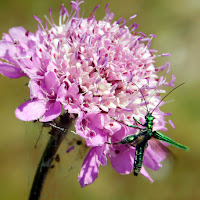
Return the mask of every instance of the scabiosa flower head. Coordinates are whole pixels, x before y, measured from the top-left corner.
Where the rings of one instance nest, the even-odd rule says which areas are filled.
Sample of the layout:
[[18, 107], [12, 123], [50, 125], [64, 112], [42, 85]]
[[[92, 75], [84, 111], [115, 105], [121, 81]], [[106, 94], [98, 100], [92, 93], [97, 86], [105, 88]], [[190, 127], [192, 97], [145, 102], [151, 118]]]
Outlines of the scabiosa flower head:
[[[150, 48], [151, 40], [156, 36], [152, 34], [147, 37], [144, 33], [137, 31], [138, 25], [134, 22], [130, 27], [126, 26], [126, 21], [121, 18], [117, 21], [113, 21], [113, 14], [106, 5], [106, 14], [103, 20], [96, 20], [95, 14], [97, 6], [89, 18], [84, 18], [80, 17], [80, 5], [84, 1], [78, 2], [71, 1], [72, 10], [70, 14], [63, 4], [60, 10], [60, 18], [59, 25], [55, 24], [52, 18], [51, 9], [49, 11], [50, 18], [46, 18], [44, 25], [38, 17], [34, 16], [38, 24], [38, 29], [35, 34], [30, 32], [21, 27], [16, 27], [9, 30], [9, 34], [4, 34], [3, 38], [0, 43], [0, 73], [10, 78], [18, 78], [25, 76], [29, 79], [30, 99], [18, 107], [15, 112], [17, 118], [26, 121], [38, 120], [42, 122], [52, 121], [60, 115], [62, 108], [70, 114], [76, 114], [77, 118], [75, 123], [76, 133], [85, 139], [86, 143], [91, 149], [85, 159], [78, 179], [82, 187], [92, 183], [98, 177], [99, 165], [107, 165], [107, 157], [109, 158], [114, 169], [118, 172], [124, 174], [129, 174], [133, 169], [135, 147], [123, 145], [110, 145], [105, 143], [109, 141], [114, 142], [119, 141], [126, 136], [137, 132], [137, 129], [129, 128], [122, 124], [112, 119], [122, 120], [125, 124], [135, 124], [133, 117], [137, 118], [140, 122], [145, 123], [144, 117], [147, 112], [146, 103], [149, 111], [153, 110], [160, 100], [160, 93], [164, 93], [163, 86], [174, 86], [175, 77], [173, 75], [171, 81], [167, 82], [163, 76], [158, 77], [157, 72], [165, 70], [168, 74], [170, 66], [168, 63], [156, 69], [154, 65], [155, 59], [160, 55], [155, 55], [156, 51]], [[158, 170], [161, 166], [160, 162], [165, 158], [166, 154], [162, 147], [163, 145], [158, 141], [150, 140], [144, 155], [144, 165], [154, 170]], [[164, 117], [169, 114], [161, 112], [158, 107], [155, 111], [154, 130], [166, 130]], [[152, 180], [143, 166], [140, 173], [152, 181]], [[129, 21], [134, 19], [135, 15], [130, 17]], [[163, 54], [160, 56], [166, 56], [169, 54]], [[143, 97], [145, 97], [146, 105]]]

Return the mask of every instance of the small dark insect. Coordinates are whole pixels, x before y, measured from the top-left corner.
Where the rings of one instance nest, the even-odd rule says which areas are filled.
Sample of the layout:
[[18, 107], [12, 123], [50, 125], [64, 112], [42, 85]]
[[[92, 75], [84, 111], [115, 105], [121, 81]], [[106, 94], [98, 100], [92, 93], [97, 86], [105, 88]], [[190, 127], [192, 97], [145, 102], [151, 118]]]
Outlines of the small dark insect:
[[60, 161], [60, 157], [58, 153], [55, 157], [55, 161], [59, 163]]
[[76, 144], [77, 142], [77, 145], [81, 145], [82, 144], [82, 140], [77, 140]]
[[51, 165], [49, 168], [53, 169], [55, 166], [56, 165]]
[[[135, 118], [134, 117], [135, 122], [139, 124], [145, 128], [141, 128], [137, 126], [133, 125], [128, 125], [123, 122], [124, 121], [119, 121], [111, 117], [112, 119], [129, 127], [138, 129], [140, 130], [138, 134], [136, 135], [130, 135], [124, 138], [120, 141], [115, 143], [108, 143], [107, 141], [107, 144], [115, 144], [113, 145], [122, 144], [128, 144], [135, 147], [136, 148], [135, 153], [134, 164], [134, 168], [133, 172], [136, 177], [140, 172], [143, 162], [144, 152], [148, 145], [148, 141], [152, 138], [154, 138], [158, 140], [163, 141], [183, 150], [189, 151], [189, 148], [186, 146], [176, 142], [170, 138], [162, 134], [161, 132], [157, 131], [153, 131], [153, 124], [154, 116], [152, 116], [152, 115], [154, 111], [163, 100], [173, 91], [185, 83], [182, 83], [173, 89], [165, 96], [164, 96], [154, 109], [150, 113], [147, 109], [147, 113], [145, 117], [145, 123], [143, 124], [140, 122]], [[147, 108], [147, 104], [145, 100], [144, 96], [140, 90], [139, 88], [139, 90], [145, 102]]]

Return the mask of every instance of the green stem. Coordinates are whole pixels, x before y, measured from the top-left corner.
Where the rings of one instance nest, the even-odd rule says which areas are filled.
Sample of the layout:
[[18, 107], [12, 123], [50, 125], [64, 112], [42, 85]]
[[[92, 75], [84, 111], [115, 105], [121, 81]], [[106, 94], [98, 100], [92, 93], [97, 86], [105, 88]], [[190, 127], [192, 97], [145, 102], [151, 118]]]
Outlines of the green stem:
[[52, 129], [50, 133], [51, 135], [43, 154], [40, 161], [35, 175], [30, 194], [29, 199], [30, 200], [39, 200], [41, 195], [42, 189], [47, 175], [52, 165], [52, 161], [54, 160], [55, 156], [56, 153], [62, 141], [65, 137], [67, 133], [67, 131], [70, 125], [72, 120], [70, 119], [68, 114], [66, 114], [62, 116], [60, 121], [56, 126], [65, 128], [65, 131], [61, 131], [60, 129], [55, 127], [53, 128]]

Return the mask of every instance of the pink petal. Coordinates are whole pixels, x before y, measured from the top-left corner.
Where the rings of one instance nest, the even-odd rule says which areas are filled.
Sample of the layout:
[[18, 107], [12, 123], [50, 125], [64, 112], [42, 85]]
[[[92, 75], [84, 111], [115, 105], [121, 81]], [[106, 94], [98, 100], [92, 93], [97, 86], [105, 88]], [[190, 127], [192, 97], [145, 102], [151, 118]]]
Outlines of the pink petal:
[[41, 85], [41, 81], [40, 83], [37, 79], [30, 79], [29, 83], [30, 93], [30, 98], [32, 99], [36, 98], [41, 99], [45, 99], [44, 90]]
[[142, 167], [140, 173], [147, 178], [152, 182], [155, 182], [153, 180], [149, 175], [143, 166]]
[[135, 150], [132, 148], [128, 147], [128, 148], [123, 145], [119, 145], [118, 148], [117, 146], [111, 156], [109, 156], [112, 166], [118, 173], [125, 174], [129, 174], [133, 169], [134, 158]]
[[1, 59], [5, 59], [7, 61], [11, 63], [13, 63], [17, 65], [17, 63], [15, 59], [16, 56], [17, 58], [17, 52], [16, 48], [13, 44], [13, 43], [3, 41], [1, 42], [0, 43], [0, 57]]
[[79, 114], [81, 110], [80, 107], [76, 106], [78, 105], [73, 104], [69, 104], [67, 105], [63, 105], [63, 108], [69, 112], [70, 113]]
[[106, 140], [107, 142], [106, 138], [107, 139], [105, 134], [104, 131], [102, 131], [98, 129], [92, 129], [90, 133], [91, 133], [92, 136], [87, 137], [86, 138], [84, 134], [83, 137], [85, 137], [85, 138], [87, 145], [87, 146], [92, 147], [101, 145], [105, 144]]
[[[53, 91], [55, 93], [57, 93], [57, 91], [60, 85], [60, 81], [59, 80], [54, 72], [50, 71], [51, 72], [47, 72], [45, 75], [45, 85], [48, 92], [50, 95], [52, 92]], [[54, 95], [56, 94], [52, 94]]]
[[76, 96], [79, 92], [79, 90], [78, 86], [74, 83], [72, 83], [67, 91], [67, 95], [72, 95]]
[[21, 70], [19, 67], [14, 66], [10, 64], [4, 63], [0, 63], [0, 73], [5, 76], [9, 78], [19, 78], [23, 76], [25, 76], [25, 75]]
[[[31, 54], [33, 53], [31, 52], [30, 51], [29, 56], [30, 56], [31, 56], [31, 60], [30, 57], [29, 57], [27, 58], [23, 58], [23, 64], [20, 66], [24, 72], [28, 75], [29, 78], [32, 78], [43, 79], [44, 75], [42, 71], [42, 66], [40, 65], [42, 65], [38, 57], [37, 57]], [[33, 48], [33, 45], [32, 46]]]
[[160, 169], [161, 166], [162, 168], [162, 164], [159, 163], [164, 160], [166, 158], [167, 152], [167, 148], [158, 141], [151, 139], [150, 141], [149, 139], [149, 144], [146, 150], [145, 151], [143, 163], [146, 166], [154, 170], [156, 170]]
[[45, 122], [54, 120], [56, 118], [61, 114], [61, 110], [62, 108], [60, 102], [56, 102], [52, 104], [51, 104], [49, 108], [45, 113], [44, 115], [40, 120], [41, 122]]
[[65, 98], [67, 94], [67, 89], [65, 83], [63, 83], [59, 88], [57, 94], [57, 100], [61, 101], [59, 102], [66, 101]]
[[149, 149], [147, 150], [152, 152], [151, 153], [155, 158], [158, 161], [156, 162], [161, 162], [166, 158], [168, 151], [168, 150], [161, 142], [154, 139], [150, 139], [152, 140], [149, 140], [149, 145], [147, 149], [145, 150]]
[[25, 121], [31, 121], [36, 120], [42, 116], [46, 112], [45, 107], [46, 107], [46, 103], [42, 100], [31, 100], [22, 104], [15, 110], [15, 114], [18, 119]]
[[152, 154], [152, 152], [146, 149], [145, 152], [143, 163], [144, 165], [154, 170], [157, 170], [161, 168], [162, 166], [157, 160], [155, 155]]
[[26, 42], [28, 37], [26, 35], [27, 30], [20, 26], [18, 27], [14, 27], [10, 29], [9, 28], [9, 33], [13, 40], [16, 40], [24, 43], [25, 42]]
[[90, 113], [86, 113], [88, 114], [83, 114], [78, 117], [75, 124], [76, 132], [78, 134], [86, 140], [88, 146], [92, 147], [97, 146], [103, 145], [107, 140], [107, 134], [106, 134], [104, 129], [103, 128], [104, 122], [104, 118], [102, 114]]
[[8, 42], [12, 42], [12, 39], [9, 34], [5, 33], [3, 33], [3, 36], [2, 41]]
[[89, 152], [84, 161], [78, 179], [81, 186], [82, 187], [84, 187], [88, 185], [89, 184], [93, 183], [94, 181], [98, 176], [100, 163], [99, 156], [96, 151], [98, 147], [93, 147]]

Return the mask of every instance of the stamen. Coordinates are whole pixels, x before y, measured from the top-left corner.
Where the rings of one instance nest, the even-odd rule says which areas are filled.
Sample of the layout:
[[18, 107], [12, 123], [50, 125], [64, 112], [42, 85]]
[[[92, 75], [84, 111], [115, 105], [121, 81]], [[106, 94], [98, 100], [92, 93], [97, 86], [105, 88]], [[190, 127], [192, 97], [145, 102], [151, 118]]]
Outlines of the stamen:
[[42, 24], [42, 20], [40, 19], [35, 15], [33, 15], [33, 18], [40, 24]]
[[150, 34], [149, 36], [153, 38], [156, 38], [158, 36], [154, 34]]
[[44, 16], [46, 20], [50, 25], [51, 26], [53, 27], [53, 25], [46, 15]]
[[150, 38], [141, 38], [140, 41], [142, 42], [146, 42], [150, 40]]
[[95, 83], [97, 84], [103, 79], [100, 78], [98, 78]]
[[111, 93], [117, 88], [118, 84], [116, 82], [110, 91]]
[[176, 128], [173, 122], [171, 121], [173, 120], [170, 120], [168, 121], [170, 125], [171, 125], [173, 129], [177, 129]]
[[100, 6], [101, 5], [97, 5], [93, 10], [93, 15], [95, 15], [96, 11]]
[[162, 57], [171, 56], [171, 54], [169, 53], [165, 53], [161, 54]]
[[176, 80], [176, 78], [174, 74], [172, 74], [172, 80], [166, 85], [173, 87], [174, 87], [174, 84], [173, 84]]
[[130, 71], [130, 78], [128, 82], [127, 82], [129, 85], [130, 81], [131, 83], [134, 76], [133, 71]]
[[130, 28], [134, 27], [136, 23], [134, 21], [133, 24], [129, 26]]
[[134, 32], [139, 26], [139, 24], [137, 24], [132, 28], [131, 32]]
[[63, 17], [62, 24], [64, 24], [67, 16], [69, 19], [69, 13], [67, 9], [65, 7], [63, 13]]
[[146, 37], [146, 35], [142, 32], [139, 31], [138, 34], [140, 34], [144, 37]]
[[48, 31], [47, 20], [45, 18], [45, 30]]
[[116, 23], [116, 24], [120, 24], [122, 22], [123, 18], [121, 17]]
[[134, 15], [129, 18], [130, 20], [133, 19], [137, 17], [137, 14]]
[[159, 79], [158, 83], [158, 87], [164, 84], [166, 80], [166, 76], [165, 79], [162, 75]]
[[61, 4], [60, 11], [59, 12], [62, 17], [64, 13], [63, 11], [64, 9], [64, 4], [65, 3]]

